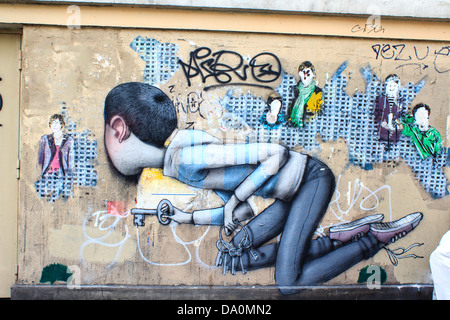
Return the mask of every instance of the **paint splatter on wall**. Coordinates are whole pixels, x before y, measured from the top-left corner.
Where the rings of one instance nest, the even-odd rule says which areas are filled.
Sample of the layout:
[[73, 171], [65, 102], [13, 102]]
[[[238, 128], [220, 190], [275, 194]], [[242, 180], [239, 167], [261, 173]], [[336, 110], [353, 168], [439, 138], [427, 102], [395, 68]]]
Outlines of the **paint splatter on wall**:
[[41, 273], [40, 283], [46, 283], [50, 282], [53, 285], [56, 281], [60, 281], [67, 282], [70, 277], [72, 276], [72, 272], [71, 271], [67, 266], [57, 263], [53, 263], [44, 267]]

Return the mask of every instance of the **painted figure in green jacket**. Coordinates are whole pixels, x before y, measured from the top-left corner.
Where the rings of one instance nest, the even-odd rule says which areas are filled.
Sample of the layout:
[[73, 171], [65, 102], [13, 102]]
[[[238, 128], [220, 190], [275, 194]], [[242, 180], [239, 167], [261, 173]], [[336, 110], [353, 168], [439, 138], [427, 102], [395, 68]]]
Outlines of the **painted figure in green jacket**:
[[429, 125], [429, 118], [431, 110], [428, 105], [420, 103], [415, 106], [412, 111], [412, 115], [407, 115], [402, 118], [402, 128], [403, 126], [402, 134], [411, 138], [420, 156], [424, 160], [430, 156], [435, 157], [441, 149], [441, 135], [437, 130]]

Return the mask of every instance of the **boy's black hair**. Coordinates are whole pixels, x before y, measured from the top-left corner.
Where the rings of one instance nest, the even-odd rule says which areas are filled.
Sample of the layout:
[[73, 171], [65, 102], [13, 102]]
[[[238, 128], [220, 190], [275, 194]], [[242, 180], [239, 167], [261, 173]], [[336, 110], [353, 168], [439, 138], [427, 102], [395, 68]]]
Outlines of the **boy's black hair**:
[[49, 122], [49, 127], [51, 127], [51, 123], [56, 120], [59, 120], [60, 123], [63, 128], [65, 126], [65, 122], [63, 116], [60, 114], [54, 114], [50, 117]]
[[316, 72], [314, 65], [309, 61], [305, 61], [301, 63], [298, 68], [298, 72], [302, 71], [303, 69], [310, 68], [313, 73], [315, 74]]
[[[268, 97], [264, 111], [264, 113], [266, 113], [270, 111], [270, 104], [275, 100], [279, 100], [282, 104], [282, 99], [280, 95], [275, 91], [273, 92], [271, 92]], [[282, 108], [280, 107], [279, 113], [280, 113]]]
[[396, 74], [390, 74], [385, 78], [385, 82], [386, 82], [390, 79], [393, 78], [398, 84], [400, 81], [400, 79], [398, 75]]
[[431, 108], [426, 104], [422, 103], [418, 103], [420, 104], [415, 105], [412, 111], [412, 115], [415, 116], [415, 112], [416, 113], [418, 109], [423, 108], [425, 108], [428, 112], [429, 117], [431, 113]]
[[269, 105], [275, 100], [279, 100], [281, 101], [282, 99], [280, 95], [276, 92], [271, 92], [268, 97], [267, 102], [268, 106]]
[[125, 121], [134, 135], [144, 142], [159, 147], [163, 147], [165, 142], [177, 127], [177, 116], [175, 108], [169, 97], [161, 90], [153, 86], [138, 82], [127, 82], [119, 85], [113, 88], [108, 94], [105, 99], [104, 110], [104, 116], [105, 124], [109, 124], [112, 117], [119, 114]]

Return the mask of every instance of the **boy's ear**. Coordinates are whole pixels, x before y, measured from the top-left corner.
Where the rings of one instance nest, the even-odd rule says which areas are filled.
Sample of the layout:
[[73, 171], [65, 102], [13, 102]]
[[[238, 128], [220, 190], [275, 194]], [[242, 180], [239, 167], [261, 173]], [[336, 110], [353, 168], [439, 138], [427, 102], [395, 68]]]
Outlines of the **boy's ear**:
[[128, 126], [125, 121], [121, 116], [117, 115], [112, 118], [111, 117], [110, 126], [114, 131], [114, 135], [117, 140], [121, 143], [125, 140], [130, 136], [131, 132]]

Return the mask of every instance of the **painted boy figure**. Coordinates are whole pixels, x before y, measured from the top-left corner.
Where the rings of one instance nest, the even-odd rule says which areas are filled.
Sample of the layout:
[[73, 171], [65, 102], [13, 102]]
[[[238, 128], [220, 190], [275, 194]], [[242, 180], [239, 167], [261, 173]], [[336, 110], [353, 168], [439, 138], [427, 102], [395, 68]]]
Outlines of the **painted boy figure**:
[[422, 160], [426, 160], [429, 156], [436, 157], [440, 151], [442, 146], [441, 134], [434, 128], [429, 125], [429, 118], [431, 111], [429, 106], [425, 104], [417, 104], [412, 111], [412, 115], [405, 115], [402, 120], [402, 124], [400, 128], [403, 128], [402, 133], [406, 136], [411, 137], [412, 141], [416, 148]]
[[270, 130], [273, 129], [278, 129], [281, 125], [285, 123], [285, 113], [281, 112], [282, 100], [278, 93], [275, 92], [270, 94], [267, 100], [267, 107], [264, 111], [263, 115], [261, 116], [260, 121], [263, 127]]
[[74, 139], [64, 132], [64, 128], [65, 124], [62, 115], [58, 114], [55, 114], [50, 117], [49, 126], [52, 130], [52, 134], [42, 136], [40, 141], [38, 158], [38, 162], [42, 170], [41, 178], [52, 175], [61, 176], [71, 175], [74, 167]]
[[396, 144], [400, 137], [401, 131], [398, 127], [402, 112], [404, 108], [403, 104], [404, 104], [399, 95], [400, 83], [400, 78], [394, 74], [386, 76], [385, 85], [385, 90], [384, 94], [376, 98], [375, 111], [375, 121], [379, 126], [379, 141], [385, 145], [386, 150], [390, 150], [392, 146]]
[[[267, 143], [226, 144], [205, 132], [197, 130], [177, 130], [176, 111], [169, 97], [159, 89], [142, 83], [124, 83], [112, 89], [105, 98], [105, 146], [111, 163], [122, 175], [137, 175], [144, 167], [163, 168], [163, 174], [197, 188], [211, 189], [221, 196], [225, 203], [224, 207], [200, 212], [200, 216], [206, 212], [211, 215], [210, 220], [232, 232], [237, 226], [238, 216], [244, 216], [243, 211], [253, 215], [247, 199], [253, 195], [276, 199], [274, 203], [248, 222], [233, 238], [229, 245], [237, 248], [247, 234], [251, 239], [252, 246], [240, 251], [238, 256], [219, 251], [225, 269], [246, 270], [276, 266], [276, 280], [283, 294], [295, 293], [293, 286], [318, 284], [333, 278], [360, 261], [376, 254], [381, 248], [405, 235], [417, 226], [422, 218], [422, 213], [414, 213], [394, 222], [382, 223], [383, 215], [370, 216], [333, 228], [328, 236], [312, 240], [314, 233], [327, 209], [335, 187], [334, 176], [329, 168], [319, 160], [297, 152], [291, 151], [280, 145]], [[175, 214], [169, 218], [179, 223], [195, 223], [197, 213], [186, 213], [174, 207]], [[266, 244], [281, 234], [279, 244]], [[171, 143], [165, 148], [165, 141], [170, 138]]]
[[322, 93], [322, 89], [316, 86], [314, 80], [316, 73], [315, 68], [310, 61], [303, 61], [298, 68], [298, 72], [300, 80], [294, 88], [294, 99], [288, 111], [288, 117], [289, 115], [288, 124], [291, 126], [303, 128], [307, 121], [307, 117], [319, 112], [323, 104]]

